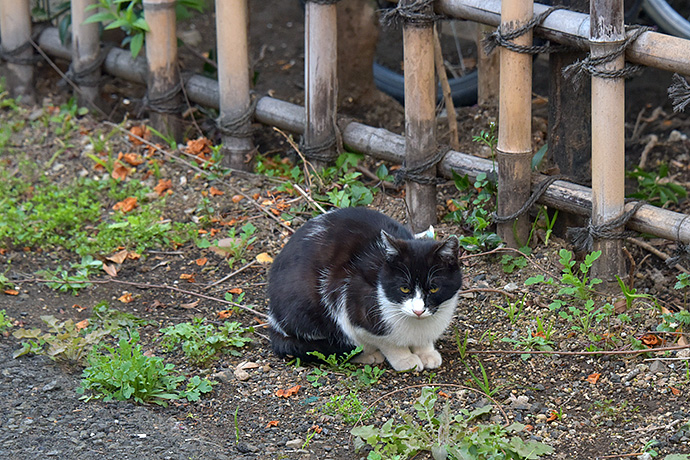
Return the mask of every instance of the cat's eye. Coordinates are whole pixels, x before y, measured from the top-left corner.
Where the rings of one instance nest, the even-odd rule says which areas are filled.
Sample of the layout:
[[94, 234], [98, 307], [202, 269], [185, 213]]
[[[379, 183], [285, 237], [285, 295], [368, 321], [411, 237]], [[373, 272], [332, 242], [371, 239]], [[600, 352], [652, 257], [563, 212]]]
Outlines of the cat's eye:
[[432, 293], [436, 293], [438, 292], [440, 288], [438, 287], [432, 287], [434, 288], [430, 288], [430, 292]]
[[405, 293], [409, 293], [410, 291], [410, 289], [408, 287], [402, 286], [401, 285], [400, 290], [401, 292]]

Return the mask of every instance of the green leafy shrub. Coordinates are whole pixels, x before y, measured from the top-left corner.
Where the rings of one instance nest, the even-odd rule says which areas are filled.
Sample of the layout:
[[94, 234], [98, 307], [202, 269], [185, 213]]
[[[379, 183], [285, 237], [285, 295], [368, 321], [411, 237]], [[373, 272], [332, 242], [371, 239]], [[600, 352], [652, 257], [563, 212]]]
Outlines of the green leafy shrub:
[[237, 350], [253, 340], [243, 334], [254, 332], [252, 327], [244, 328], [239, 322], [225, 322], [222, 326], [206, 323], [204, 318], [196, 318], [191, 322], [187, 322], [161, 329], [163, 334], [162, 345], [167, 351], [171, 351], [180, 344], [183, 352], [195, 365], [203, 365], [213, 358], [219, 353], [224, 352], [237, 356], [242, 354]]

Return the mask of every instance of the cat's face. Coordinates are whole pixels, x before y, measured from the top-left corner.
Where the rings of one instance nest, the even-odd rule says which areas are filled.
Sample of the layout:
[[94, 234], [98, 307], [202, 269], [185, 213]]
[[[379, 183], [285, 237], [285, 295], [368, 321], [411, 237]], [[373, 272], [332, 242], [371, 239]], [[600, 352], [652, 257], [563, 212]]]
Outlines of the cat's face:
[[449, 305], [444, 304], [456, 294], [461, 287], [462, 278], [457, 259], [458, 243], [456, 238], [452, 237], [444, 242], [438, 242], [430, 239], [398, 240], [383, 232], [381, 237], [385, 248], [387, 257], [379, 281], [381, 294], [383, 294], [382, 307], [386, 313], [395, 316], [401, 315], [412, 318], [423, 319], [434, 315], [441, 306], [444, 308]]

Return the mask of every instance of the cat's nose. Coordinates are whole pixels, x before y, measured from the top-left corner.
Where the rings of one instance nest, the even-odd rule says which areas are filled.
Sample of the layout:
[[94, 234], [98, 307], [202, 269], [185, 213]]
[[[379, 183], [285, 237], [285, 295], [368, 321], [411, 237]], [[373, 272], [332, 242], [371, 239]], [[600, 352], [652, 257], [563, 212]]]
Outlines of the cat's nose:
[[419, 317], [420, 317], [424, 314], [425, 310], [426, 309], [416, 310], [418, 309], [413, 309], [413, 312]]

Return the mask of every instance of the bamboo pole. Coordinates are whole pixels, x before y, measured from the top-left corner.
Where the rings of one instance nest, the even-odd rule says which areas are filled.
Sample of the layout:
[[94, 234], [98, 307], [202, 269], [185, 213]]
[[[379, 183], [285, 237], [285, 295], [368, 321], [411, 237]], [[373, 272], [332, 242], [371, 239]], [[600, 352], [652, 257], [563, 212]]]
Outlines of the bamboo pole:
[[[690, 59], [688, 59], [689, 40], [649, 31], [643, 34], [627, 48], [625, 55], [627, 61], [686, 75], [690, 75]], [[560, 10], [552, 13], [536, 30], [539, 35], [552, 41], [588, 51], [589, 47], [590, 19], [588, 14], [580, 13], [564, 10]], [[496, 26], [500, 23], [501, 4], [514, 2], [501, 2], [501, 0], [437, 0], [435, 3], [437, 12], [459, 19], [465, 19], [489, 25]], [[534, 16], [544, 12], [550, 6], [534, 3]]]
[[182, 126], [179, 111], [181, 103], [181, 97], [177, 89], [181, 83], [178, 69], [176, 27], [175, 0], [147, 0], [143, 2], [145, 19], [150, 29], [146, 36], [146, 56], [148, 64], [147, 93], [149, 104], [151, 125], [164, 136], [180, 141], [182, 136]]
[[249, 111], [251, 110], [248, 41], [248, 9], [247, 0], [216, 0], [216, 22], [218, 57], [218, 76], [220, 96], [220, 112], [219, 123], [223, 137], [223, 161], [225, 165], [234, 169], [251, 170], [253, 155], [255, 150], [250, 131], [251, 120]]
[[304, 152], [315, 167], [323, 167], [332, 162], [337, 156], [336, 123], [337, 89], [337, 21], [336, 4], [323, 4], [307, 1], [305, 8], [305, 101], [306, 128], [304, 132]]
[[32, 32], [29, 0], [0, 0], [0, 37], [2, 49], [8, 72], [7, 79], [10, 93], [14, 98], [21, 97], [21, 103], [29, 105], [35, 103], [34, 82], [34, 67], [30, 60], [34, 54], [30, 41]]
[[[624, 208], [625, 192], [625, 80], [621, 78], [603, 78], [594, 74], [591, 79], [592, 117], [592, 225], [599, 226], [621, 216]], [[590, 28], [591, 54], [594, 58], [605, 55], [621, 44], [625, 37], [623, 0], [592, 0], [590, 4]], [[602, 255], [593, 267], [594, 274], [605, 281], [615, 282], [615, 275], [623, 276], [625, 271], [621, 239], [594, 239], [594, 250], [602, 250]], [[622, 69], [626, 63], [623, 55], [612, 62], [598, 66], [597, 70], [610, 71]]]
[[85, 24], [84, 21], [98, 10], [87, 10], [88, 6], [96, 4], [96, 0], [71, 0], [72, 32], [72, 70], [74, 75], [75, 83], [79, 85], [78, 100], [81, 105], [96, 104], [99, 98], [99, 87], [98, 83], [101, 75], [100, 66], [89, 71], [99, 60], [100, 51], [99, 24], [95, 23]]
[[[404, 160], [405, 137], [380, 128], [370, 127], [359, 123], [347, 121], [340, 125], [344, 144], [356, 151], [393, 163], [400, 163]], [[690, 216], [644, 204], [628, 222], [627, 227], [633, 230], [690, 245]], [[258, 122], [296, 133], [304, 132], [306, 123], [304, 107], [269, 97], [263, 97], [257, 101], [255, 117]], [[555, 181], [537, 202], [553, 208], [588, 217], [591, 213], [592, 193], [590, 188], [564, 181]], [[439, 174], [447, 178], [452, 178], [452, 171], [462, 175], [466, 174], [474, 179], [480, 173], [489, 173], [494, 168], [491, 161], [460, 152], [449, 151], [438, 167]], [[143, 70], [146, 64], [142, 58], [133, 60], [129, 52], [121, 49], [111, 49], [104, 65], [106, 71], [121, 78], [138, 83], [144, 83]], [[217, 109], [219, 108], [218, 83], [214, 80], [200, 76], [193, 76], [187, 80], [185, 87], [191, 101]], [[70, 59], [72, 50], [61, 43], [56, 27], [44, 30], [39, 38], [39, 44], [48, 54], [65, 59]], [[534, 190], [545, 176], [535, 174], [532, 181]], [[631, 209], [633, 205], [628, 203], [626, 210]]]
[[[532, 150], [531, 135], [532, 55], [514, 52], [506, 48], [500, 48], [500, 80], [499, 123], [497, 153], [498, 175], [497, 212], [498, 216], [508, 216], [520, 209], [529, 197], [529, 191]], [[517, 28], [531, 19], [533, 8], [532, 0], [517, 0], [503, 3], [501, 13], [502, 21], [501, 30], [506, 33]], [[529, 215], [525, 214], [512, 222], [498, 223], [497, 234], [505, 241], [508, 246], [517, 248], [526, 245], [529, 232]], [[517, 46], [531, 46], [533, 33], [529, 32], [513, 40]]]
[[[405, 96], [405, 136], [406, 140], [405, 161], [407, 168], [414, 168], [424, 164], [437, 150], [435, 131], [436, 88], [434, 66], [434, 43], [433, 22], [415, 24], [405, 23], [403, 29]], [[437, 222], [436, 209], [436, 184], [421, 183], [410, 176], [406, 182], [406, 192], [405, 199], [409, 216], [408, 221], [414, 232], [422, 231]], [[436, 178], [436, 164], [418, 174], [431, 178]], [[411, 4], [414, 0], [402, 0], [403, 6]], [[427, 13], [433, 13], [432, 7], [428, 7]]]

